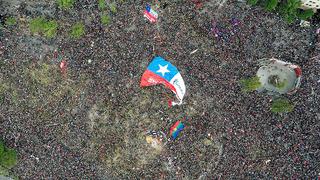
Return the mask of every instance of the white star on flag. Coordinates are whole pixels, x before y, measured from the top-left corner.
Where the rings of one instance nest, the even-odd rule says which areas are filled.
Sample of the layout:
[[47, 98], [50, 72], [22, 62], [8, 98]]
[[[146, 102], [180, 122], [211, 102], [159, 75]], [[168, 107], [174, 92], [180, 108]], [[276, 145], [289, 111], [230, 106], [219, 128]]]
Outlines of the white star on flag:
[[159, 63], [159, 71], [158, 69], [157, 73], [161, 73], [163, 77], [165, 74], [165, 73], [170, 72], [167, 68], [168, 66], [168, 64], [164, 66], [161, 66]]

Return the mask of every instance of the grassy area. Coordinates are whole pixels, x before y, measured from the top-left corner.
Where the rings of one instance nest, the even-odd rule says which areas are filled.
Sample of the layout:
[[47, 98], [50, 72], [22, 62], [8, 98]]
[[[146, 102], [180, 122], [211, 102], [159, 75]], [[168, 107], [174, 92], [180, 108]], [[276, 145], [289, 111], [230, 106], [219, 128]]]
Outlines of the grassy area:
[[8, 26], [12, 26], [17, 24], [17, 20], [13, 17], [8, 17], [5, 21], [5, 25]]
[[27, 69], [27, 76], [29, 76], [32, 83], [37, 84], [41, 86], [47, 87], [54, 82], [55, 77], [57, 73], [55, 72], [54, 71], [54, 67], [47, 64], [40, 64], [37, 68], [29, 69]]
[[83, 23], [79, 22], [75, 24], [71, 27], [70, 37], [71, 36], [72, 38], [76, 38], [77, 39], [81, 37], [85, 34], [85, 27]]
[[0, 175], [2, 176], [9, 177], [13, 179], [19, 179], [11, 173], [10, 170], [12, 168], [16, 165], [18, 161], [17, 152], [13, 149], [6, 147], [3, 141], [1, 139], [0, 142]]
[[98, 0], [98, 6], [99, 10], [104, 10], [106, 8], [106, 4], [105, 0]]
[[240, 80], [240, 82], [242, 86], [242, 91], [246, 92], [250, 92], [255, 90], [259, 88], [260, 86], [261, 88], [261, 83], [259, 79], [259, 77], [255, 76], [247, 79], [244, 79]]
[[276, 87], [279, 89], [281, 89], [285, 87], [287, 85], [288, 81], [285, 79], [282, 81], [277, 83], [275, 86]]
[[75, 0], [57, 0], [58, 7], [61, 9], [65, 9], [64, 10], [72, 8], [74, 6]]
[[117, 13], [117, 6], [115, 2], [111, 3], [109, 5], [110, 10], [113, 14]]
[[110, 24], [111, 20], [111, 19], [109, 15], [102, 14], [101, 17], [101, 21], [102, 25], [104, 25], [105, 26]]
[[[32, 67], [27, 67], [24, 69], [23, 76], [29, 80], [25, 82], [24, 87], [28, 96], [27, 100], [28, 106], [33, 107], [41, 107], [47, 104], [54, 104], [59, 102], [62, 98], [66, 96], [70, 97], [70, 101], [72, 98], [76, 98], [75, 94], [79, 95], [81, 90], [84, 91], [85, 78], [81, 77], [81, 81], [74, 82], [65, 80], [62, 75], [59, 69], [59, 65], [53, 64], [39, 63], [36, 67], [30, 68]], [[65, 102], [67, 106], [72, 106], [73, 101]], [[69, 69], [68, 74], [70, 74], [73, 72]], [[44, 99], [40, 98], [40, 97], [44, 96]], [[50, 111], [50, 108], [47, 110]]]
[[271, 108], [271, 111], [274, 113], [278, 113], [289, 112], [293, 111], [294, 107], [295, 106], [291, 104], [287, 99], [284, 99], [280, 98], [282, 99], [277, 99], [273, 101]]
[[54, 20], [48, 20], [43, 17], [39, 17], [31, 20], [29, 26], [30, 30], [33, 34], [37, 33], [38, 34], [42, 34], [46, 37], [48, 38], [52, 38], [56, 36], [58, 28], [58, 23]]
[[5, 167], [9, 169], [15, 166], [17, 162], [17, 155], [15, 150], [14, 149], [10, 149], [6, 148], [6, 149], [2, 154], [0, 157], [0, 164]]
[[0, 141], [0, 165], [5, 168], [8, 169], [10, 169], [14, 167], [17, 163], [17, 154], [15, 150], [10, 148], [6, 147], [3, 141]]
[[18, 105], [19, 101], [19, 94], [16, 87], [12, 82], [2, 81], [0, 83], [1, 83], [0, 88], [0, 104], [4, 102], [5, 97], [8, 97], [13, 104]]

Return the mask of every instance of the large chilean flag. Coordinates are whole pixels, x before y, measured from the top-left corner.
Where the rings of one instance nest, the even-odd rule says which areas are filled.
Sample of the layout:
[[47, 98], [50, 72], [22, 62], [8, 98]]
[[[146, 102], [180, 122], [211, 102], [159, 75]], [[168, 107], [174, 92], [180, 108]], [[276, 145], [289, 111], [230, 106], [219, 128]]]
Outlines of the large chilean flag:
[[186, 90], [185, 84], [180, 73], [175, 66], [174, 66], [163, 58], [159, 56], [154, 58], [147, 68], [147, 69], [142, 76], [140, 86], [142, 87], [155, 85], [159, 84], [163, 84], [174, 92], [179, 101], [180, 102], [172, 102], [172, 105], [180, 105], [185, 94]]

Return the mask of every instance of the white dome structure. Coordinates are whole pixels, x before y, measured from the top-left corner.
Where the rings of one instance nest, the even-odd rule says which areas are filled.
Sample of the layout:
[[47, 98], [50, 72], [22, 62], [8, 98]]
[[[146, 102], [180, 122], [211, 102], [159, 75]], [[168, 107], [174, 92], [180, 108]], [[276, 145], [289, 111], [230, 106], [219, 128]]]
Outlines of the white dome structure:
[[304, 9], [313, 9], [315, 11], [318, 9], [320, 9], [320, 0], [301, 0], [301, 8]]

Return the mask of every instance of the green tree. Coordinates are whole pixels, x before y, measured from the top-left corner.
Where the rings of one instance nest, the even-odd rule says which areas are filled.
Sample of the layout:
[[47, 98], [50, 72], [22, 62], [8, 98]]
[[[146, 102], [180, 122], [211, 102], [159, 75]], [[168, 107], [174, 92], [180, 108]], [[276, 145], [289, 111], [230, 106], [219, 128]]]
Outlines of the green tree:
[[13, 17], [8, 17], [5, 21], [5, 23], [7, 26], [11, 26], [16, 25], [17, 22], [15, 18]]
[[44, 24], [44, 28], [43, 31], [45, 36], [49, 38], [52, 38], [56, 36], [58, 27], [58, 23], [54, 20], [50, 20], [52, 21], [49, 21]]
[[303, 10], [298, 13], [298, 17], [303, 20], [306, 20], [310, 18], [315, 14], [313, 10], [311, 9], [307, 9], [309, 10]]
[[314, 15], [314, 13], [312, 9], [305, 10], [301, 10], [300, 8], [301, 4], [301, 0], [261, 0], [263, 1], [255, 0], [247, 0], [247, 3], [251, 5], [257, 5], [255, 4], [263, 5], [265, 10], [269, 11], [273, 11], [275, 10], [281, 14], [286, 21], [290, 24], [299, 19], [306, 20], [310, 18]]
[[43, 17], [39, 17], [32, 19], [29, 25], [30, 31], [33, 33], [37, 33], [42, 34], [46, 37], [48, 38], [52, 38], [56, 36], [58, 28], [58, 23], [54, 20], [48, 20]]
[[0, 158], [5, 150], [5, 147], [4, 142], [0, 140]]
[[75, 0], [57, 0], [58, 5], [60, 9], [68, 9], [72, 8], [75, 2]]
[[98, 6], [99, 10], [103, 10], [107, 7], [106, 6], [105, 0], [98, 0]]
[[265, 8], [267, 11], [271, 11], [275, 10], [278, 4], [278, 0], [267, 0], [266, 5], [265, 3]]
[[45, 21], [46, 20], [42, 17], [38, 17], [33, 19], [32, 19], [29, 24], [30, 31], [33, 33], [39, 33], [44, 28], [43, 25]]
[[15, 150], [11, 149], [5, 149], [5, 150], [1, 156], [0, 159], [0, 164], [5, 167], [9, 169], [16, 165], [17, 161], [17, 155]]
[[75, 39], [79, 38], [85, 34], [85, 25], [84, 27], [83, 23], [79, 22], [75, 24], [71, 27], [71, 31], [70, 34], [72, 38], [77, 38]]
[[281, 14], [283, 15], [286, 21], [290, 24], [294, 22], [297, 18], [298, 9], [301, 5], [301, 4], [300, 0], [288, 0], [283, 2], [279, 9]]
[[109, 15], [102, 14], [101, 17], [101, 23], [104, 25], [108, 25], [110, 23], [111, 19]]
[[117, 11], [117, 6], [115, 2], [111, 3], [110, 2], [109, 7], [110, 9], [113, 14], [115, 14]]
[[242, 86], [242, 90], [245, 92], [250, 92], [255, 90], [259, 88], [260, 86], [261, 88], [261, 83], [259, 77], [255, 76], [247, 79], [244, 79], [240, 80], [240, 82]]
[[0, 166], [0, 175], [8, 177], [9, 176], [10, 176], [9, 170], [6, 168], [2, 166]]
[[290, 102], [286, 99], [284, 99], [280, 98], [282, 99], [277, 99], [273, 101], [271, 108], [271, 110], [274, 114], [275, 113], [290, 112], [293, 111], [294, 107], [294, 105], [290, 104]]
[[255, 6], [258, 2], [258, 0], [247, 0], [247, 2], [248, 4], [253, 6], [254, 4]]

